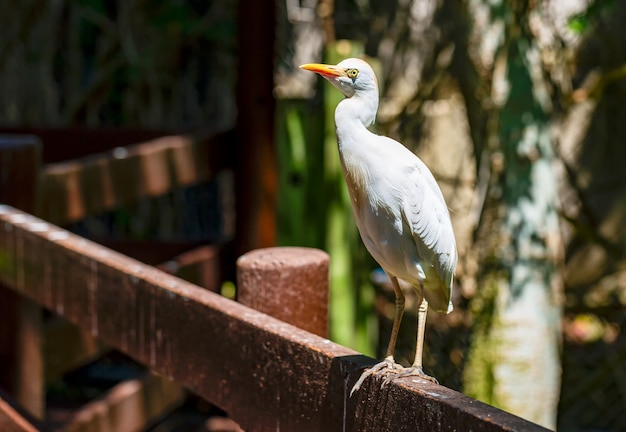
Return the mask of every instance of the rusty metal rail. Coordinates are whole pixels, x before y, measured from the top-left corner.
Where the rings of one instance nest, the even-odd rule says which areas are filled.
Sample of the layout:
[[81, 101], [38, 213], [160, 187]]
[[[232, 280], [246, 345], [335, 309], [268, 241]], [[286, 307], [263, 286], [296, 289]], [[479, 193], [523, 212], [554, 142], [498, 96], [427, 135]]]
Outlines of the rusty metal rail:
[[[363, 368], [375, 361], [325, 339], [174, 277], [77, 236], [9, 206], [0, 206], [0, 283], [89, 331], [96, 337], [126, 353], [156, 372], [171, 378], [223, 409], [247, 431], [277, 430], [294, 431], [382, 431], [386, 430], [449, 431], [458, 430], [491, 431], [541, 431], [545, 429], [438, 385], [410, 379], [398, 379], [383, 389], [372, 379], [353, 398], [348, 397], [349, 390]], [[283, 265], [290, 266], [289, 258], [283, 258]], [[305, 294], [300, 301], [308, 301]]]

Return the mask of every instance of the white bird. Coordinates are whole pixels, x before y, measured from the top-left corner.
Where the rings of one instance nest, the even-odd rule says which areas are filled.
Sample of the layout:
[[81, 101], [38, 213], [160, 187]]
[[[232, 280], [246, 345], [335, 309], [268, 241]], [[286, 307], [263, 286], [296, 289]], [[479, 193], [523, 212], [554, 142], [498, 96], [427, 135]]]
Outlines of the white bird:
[[[340, 157], [357, 227], [366, 248], [390, 278], [396, 295], [394, 322], [385, 359], [361, 375], [351, 392], [357, 391], [367, 377], [380, 372], [386, 376], [382, 384], [401, 376], [418, 376], [437, 383], [437, 381], [423, 372], [422, 359], [426, 317], [429, 305], [435, 310], [452, 311], [451, 295], [457, 259], [456, 242], [447, 206], [436, 180], [425, 164], [412, 152], [400, 143], [390, 138], [377, 135], [368, 130], [375, 120], [379, 102], [378, 83], [373, 69], [364, 60], [349, 58], [335, 65], [305, 64], [300, 68], [318, 73], [341, 91], [345, 98], [338, 105], [335, 111], [336, 132]], [[394, 361], [394, 351], [404, 308], [405, 298], [398, 280], [405, 281], [415, 289], [421, 300], [418, 312], [418, 326], [415, 357], [412, 367], [403, 368]]]

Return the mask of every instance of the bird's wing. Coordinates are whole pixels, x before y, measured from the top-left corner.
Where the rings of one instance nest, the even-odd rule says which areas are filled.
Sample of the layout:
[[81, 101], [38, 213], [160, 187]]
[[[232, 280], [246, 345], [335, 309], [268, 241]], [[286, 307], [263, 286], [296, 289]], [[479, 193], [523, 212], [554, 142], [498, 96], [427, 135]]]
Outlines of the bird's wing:
[[[446, 204], [440, 189], [430, 171], [420, 159], [415, 159], [405, 174], [406, 186], [403, 191], [401, 212], [405, 223], [410, 229], [423, 267], [433, 266], [440, 281], [437, 285], [442, 284], [444, 290], [451, 290], [453, 275], [457, 262], [457, 255], [455, 238]], [[424, 268], [425, 273], [431, 273], [428, 268]]]

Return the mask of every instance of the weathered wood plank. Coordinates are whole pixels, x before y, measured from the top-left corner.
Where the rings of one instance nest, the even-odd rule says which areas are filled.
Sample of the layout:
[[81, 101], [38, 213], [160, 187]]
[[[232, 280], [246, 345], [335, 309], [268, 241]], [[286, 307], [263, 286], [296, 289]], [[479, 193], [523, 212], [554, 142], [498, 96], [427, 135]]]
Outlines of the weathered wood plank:
[[[21, 404], [33, 415], [40, 418], [44, 415], [45, 408], [44, 391], [44, 377], [42, 351], [42, 309], [37, 304], [14, 295], [0, 284], [0, 312], [4, 318], [0, 332], [0, 382], [13, 396]], [[0, 135], [0, 202], [16, 206], [25, 211], [33, 212], [36, 206], [37, 191], [37, 180], [40, 174], [42, 145], [37, 137], [30, 135]]]
[[[41, 418], [44, 412], [44, 372], [42, 350], [42, 309], [37, 303], [18, 295], [8, 287], [0, 282], [0, 386], [6, 390], [11, 396], [34, 416]], [[4, 265], [2, 255], [0, 255], [0, 266]]]
[[177, 384], [163, 377], [152, 375], [148, 375], [142, 379], [127, 380], [116, 385], [103, 396], [86, 404], [76, 411], [68, 424], [62, 428], [62, 432], [102, 432], [135, 431], [141, 430], [178, 406], [183, 402], [185, 393]]
[[[191, 243], [179, 243], [134, 242], [114, 242], [104, 243], [108, 247], [146, 263], [153, 264], [161, 263], [158, 268], [216, 292], [219, 288], [218, 279], [217, 247], [207, 245], [193, 248]], [[53, 382], [67, 372], [83, 365], [95, 359], [110, 349], [98, 339], [91, 336], [89, 332], [61, 318], [56, 318], [46, 323], [44, 327], [43, 344], [45, 368], [45, 378], [47, 383]], [[166, 262], [162, 262], [164, 256], [171, 257]]]
[[380, 391], [376, 380], [368, 380], [363, 388], [349, 399], [349, 390], [360, 374], [361, 369], [375, 362], [349, 349], [236, 303], [90, 242], [9, 207], [0, 207], [0, 281], [48, 307], [161, 374], [172, 378], [226, 411], [247, 431], [286, 430], [310, 431], [331, 430], [360, 431], [442, 431], [465, 430], [498, 431], [541, 431], [545, 429], [466, 397], [442, 386], [410, 379], [396, 380]]
[[[236, 214], [243, 217], [236, 217], [237, 246], [237, 255], [259, 248], [275, 246], [277, 240], [276, 225], [276, 209], [278, 184], [277, 171], [277, 159], [274, 132], [275, 115], [274, 80], [276, 9], [276, 2], [272, 0], [256, 1], [256, 7], [250, 7], [247, 0], [239, 0], [237, 10], [238, 47], [237, 82], [236, 90], [237, 98], [237, 132], [238, 136], [235, 180], [236, 184]], [[254, 78], [250, 80], [250, 71], [254, 71]]]
[[42, 144], [36, 136], [30, 135], [12, 135], [0, 134], [0, 203], [8, 204], [28, 212], [33, 212], [35, 207], [38, 177], [41, 166], [41, 160]]
[[219, 292], [221, 288], [220, 282], [222, 281], [219, 257], [220, 246], [204, 245], [186, 251], [173, 257], [169, 260], [161, 263], [155, 267], [214, 292]]
[[43, 425], [39, 424], [37, 420], [30, 417], [28, 413], [22, 411], [21, 407], [17, 406], [14, 400], [4, 393], [5, 392], [0, 391], [0, 431], [5, 432], [41, 432], [46, 430]]
[[115, 251], [140, 261], [146, 264], [156, 266], [164, 263], [188, 252], [204, 246], [205, 242], [195, 241], [197, 242], [171, 242], [156, 240], [137, 240], [101, 238], [95, 237], [93, 241]]
[[97, 339], [92, 337], [89, 332], [60, 318], [55, 318], [45, 324], [44, 328], [43, 343], [46, 382], [50, 383], [60, 378], [64, 374], [69, 371], [84, 365], [100, 356], [110, 349]]
[[0, 398], [0, 430], [7, 432], [36, 432], [37, 430], [34, 426], [29, 423], [15, 411], [12, 407], [8, 405], [6, 401]]
[[165, 194], [177, 186], [185, 186], [209, 180], [213, 174], [209, 167], [208, 158], [209, 146], [207, 142], [199, 143], [189, 137], [179, 136], [167, 136], [143, 143], [117, 148], [109, 152], [93, 155], [83, 158], [46, 165], [40, 179], [41, 198], [38, 208], [38, 214], [43, 218], [53, 223], [64, 224], [79, 220], [87, 216], [100, 214], [123, 205], [132, 204], [142, 197], [155, 196]]
[[81, 127], [59, 128], [23, 127], [1, 127], [0, 133], [8, 134], [31, 135], [37, 136], [45, 145], [43, 151], [43, 164], [54, 163], [72, 159], [81, 158], [92, 154], [105, 152], [116, 148], [147, 141], [171, 134], [171, 132], [141, 129], [103, 128], [89, 128]]
[[328, 310], [329, 258], [328, 254], [318, 249], [295, 247], [274, 247], [254, 250], [243, 255], [237, 261], [237, 299], [241, 303], [322, 337], [328, 337]]

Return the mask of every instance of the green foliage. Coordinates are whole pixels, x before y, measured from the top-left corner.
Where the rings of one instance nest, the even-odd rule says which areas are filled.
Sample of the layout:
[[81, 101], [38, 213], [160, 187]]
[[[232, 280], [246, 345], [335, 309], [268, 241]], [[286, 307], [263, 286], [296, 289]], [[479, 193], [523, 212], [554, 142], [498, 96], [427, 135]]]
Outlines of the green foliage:
[[323, 113], [312, 110], [301, 101], [279, 100], [277, 104], [276, 125], [279, 164], [279, 204], [277, 212], [278, 224], [278, 243], [282, 245], [294, 245], [321, 248], [323, 249], [326, 230], [325, 216], [327, 199], [323, 186], [324, 175], [322, 167], [323, 161], [323, 147], [320, 143], [323, 139]]
[[589, 18], [586, 13], [579, 13], [581, 14], [576, 14], [569, 17], [567, 25], [570, 30], [577, 34], [581, 34], [588, 28], [589, 24]]
[[496, 360], [495, 355], [499, 345], [491, 336], [495, 325], [496, 300], [500, 278], [506, 278], [506, 272], [493, 272], [489, 278], [485, 280], [471, 304], [472, 314], [474, 321], [472, 343], [468, 353], [468, 360], [463, 371], [463, 381], [464, 385], [463, 392], [467, 395], [490, 404], [495, 404], [494, 389], [496, 382], [493, 371]]
[[600, 17], [603, 14], [612, 12], [615, 8], [615, 0], [595, 0], [582, 12], [573, 15], [568, 18], [567, 27], [573, 32], [577, 34], [584, 34]]

